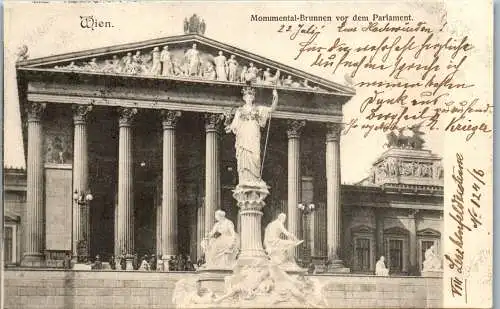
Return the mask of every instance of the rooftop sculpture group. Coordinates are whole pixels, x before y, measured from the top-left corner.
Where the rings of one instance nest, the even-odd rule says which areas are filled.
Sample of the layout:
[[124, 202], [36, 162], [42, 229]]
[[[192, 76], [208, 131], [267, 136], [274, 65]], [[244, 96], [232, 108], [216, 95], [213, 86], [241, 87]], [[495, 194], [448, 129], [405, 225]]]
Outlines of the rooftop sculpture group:
[[397, 136], [392, 130], [387, 136], [387, 142], [386, 144], [388, 148], [400, 148], [407, 149], [422, 150], [424, 145], [425, 141], [422, 137], [425, 133], [420, 130], [421, 124], [413, 126], [409, 130], [414, 134], [411, 136], [404, 135], [404, 131], [406, 128], [399, 129]]
[[184, 24], [184, 33], [187, 34], [193, 34], [191, 33], [197, 34], [204, 35], [206, 28], [206, 26], [205, 21], [196, 14], [193, 14], [189, 19], [185, 17]]
[[[430, 157], [426, 157], [402, 158], [396, 155], [389, 155], [374, 165], [372, 172], [376, 182], [384, 179], [398, 177], [409, 177], [432, 180], [438, 180], [443, 178], [443, 167], [441, 161]], [[387, 136], [387, 141], [386, 146], [391, 149], [404, 149], [410, 151], [422, 151], [425, 140], [421, 137], [425, 134], [420, 129], [421, 125], [415, 125], [409, 129], [414, 135], [408, 135], [404, 134], [405, 129], [399, 129], [397, 134], [391, 131]]]

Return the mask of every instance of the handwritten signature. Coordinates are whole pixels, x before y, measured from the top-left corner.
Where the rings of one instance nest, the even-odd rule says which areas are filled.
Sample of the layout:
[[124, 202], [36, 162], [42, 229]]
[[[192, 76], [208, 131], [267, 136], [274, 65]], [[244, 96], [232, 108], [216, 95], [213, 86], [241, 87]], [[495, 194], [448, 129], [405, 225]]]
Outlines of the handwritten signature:
[[[447, 263], [447, 267], [455, 273], [451, 278], [449, 287], [453, 297], [462, 297], [467, 298], [466, 290], [467, 274], [464, 274], [464, 258], [466, 251], [464, 241], [464, 235], [476, 229], [482, 225], [480, 212], [481, 206], [481, 190], [486, 184], [484, 179], [485, 173], [482, 169], [474, 168], [465, 168], [465, 159], [462, 153], [456, 153], [456, 163], [453, 168], [452, 178], [455, 184], [455, 191], [451, 199], [452, 211], [448, 214], [455, 224], [455, 231], [448, 238], [454, 248], [450, 253], [446, 253], [444, 257]], [[466, 190], [464, 183], [465, 176], [464, 169], [472, 178], [471, 193]], [[471, 196], [468, 201], [466, 196]]]

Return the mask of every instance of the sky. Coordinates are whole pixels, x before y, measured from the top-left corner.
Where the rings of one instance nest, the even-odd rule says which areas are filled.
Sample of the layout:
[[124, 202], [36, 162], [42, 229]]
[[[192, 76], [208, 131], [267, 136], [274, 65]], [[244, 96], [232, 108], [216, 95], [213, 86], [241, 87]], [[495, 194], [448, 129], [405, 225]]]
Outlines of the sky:
[[[347, 71], [341, 69], [334, 74], [329, 70], [310, 67], [311, 58], [294, 59], [297, 52], [297, 42], [290, 40], [277, 31], [282, 23], [276, 22], [250, 22], [250, 14], [268, 15], [305, 14], [310, 15], [350, 15], [374, 12], [369, 3], [359, 3], [355, 6], [345, 5], [338, 11], [334, 5], [326, 6], [316, 2], [306, 3], [296, 2], [264, 4], [260, 3], [250, 5], [246, 2], [232, 3], [230, 7], [219, 2], [211, 2], [200, 4], [196, 2], [179, 3], [172, 2], [160, 4], [121, 3], [120, 6], [109, 4], [86, 5], [76, 4], [40, 4], [36, 6], [29, 4], [5, 4], [5, 107], [4, 154], [5, 166], [24, 167], [24, 161], [21, 138], [21, 127], [14, 65], [18, 48], [25, 43], [28, 47], [30, 59], [95, 48], [183, 34], [183, 19], [196, 13], [206, 20], [207, 28], [205, 36], [330, 80], [345, 83], [344, 75]], [[360, 131], [354, 131], [341, 138], [342, 183], [355, 183], [368, 175], [371, 165], [384, 150], [383, 145], [387, 141], [384, 133], [374, 133], [365, 139]], [[357, 115], [361, 101], [366, 95], [365, 89], [358, 89], [357, 95], [344, 106], [344, 120], [347, 121]], [[90, 30], [80, 28], [80, 16], [92, 15], [99, 20], [111, 22], [115, 27]], [[425, 137], [427, 148], [438, 154], [443, 153], [443, 139], [438, 135], [429, 134]], [[318, 42], [328, 42], [337, 36], [334, 24], [326, 24], [318, 38]], [[384, 8], [385, 12], [401, 12], [401, 6], [396, 4], [387, 4]], [[429, 18], [428, 12], [418, 10], [411, 6], [407, 9], [412, 10], [412, 14]], [[345, 40], [364, 40], [358, 34], [345, 34]]]

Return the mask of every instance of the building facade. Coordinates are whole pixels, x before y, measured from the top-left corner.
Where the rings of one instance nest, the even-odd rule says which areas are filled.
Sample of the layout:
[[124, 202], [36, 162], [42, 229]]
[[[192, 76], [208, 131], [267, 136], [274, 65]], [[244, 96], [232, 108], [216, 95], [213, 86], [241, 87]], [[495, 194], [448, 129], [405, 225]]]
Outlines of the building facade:
[[[442, 241], [443, 219], [443, 192], [442, 175], [439, 169], [440, 159], [425, 150], [400, 149], [394, 148], [385, 152], [375, 164], [371, 176], [354, 185], [342, 185], [341, 190], [343, 218], [343, 241], [342, 250], [345, 257], [345, 265], [354, 273], [374, 274], [376, 260], [381, 256], [386, 256], [387, 265], [393, 275], [418, 275], [421, 271], [426, 249], [433, 245], [440, 251]], [[5, 238], [5, 266], [20, 266], [22, 242], [22, 228], [26, 215], [26, 170], [6, 168], [4, 172], [5, 212], [4, 232]], [[300, 262], [305, 261], [321, 265], [327, 257], [325, 211], [324, 206], [320, 203], [310, 215], [303, 214], [298, 233], [306, 242], [299, 248], [297, 258]], [[432, 177], [427, 173], [413, 172], [402, 170], [402, 174], [390, 183], [386, 161], [393, 157], [417, 164], [417, 157], [425, 163], [436, 162]], [[301, 193], [304, 201], [314, 202], [312, 180], [312, 176], [301, 176]], [[142, 252], [157, 252], [158, 243], [150, 240]], [[195, 259], [199, 253], [198, 246], [186, 246], [184, 253], [191, 254]], [[158, 239], [156, 227], [160, 226], [157, 212], [154, 217], [155, 226], [150, 226], [149, 230], [155, 230], [156, 242]], [[286, 211], [286, 199], [278, 203], [282, 207], [273, 212]], [[91, 248], [91, 253], [109, 255], [110, 253]], [[198, 230], [197, 224], [184, 227]], [[225, 176], [231, 180], [235, 176], [228, 172]], [[222, 209], [230, 210], [230, 203]], [[53, 261], [52, 266], [59, 265]], [[416, 166], [413, 171], [419, 171]], [[136, 238], [137, 244], [141, 241]]]
[[[422, 172], [405, 175], [408, 163], [435, 170], [439, 160], [419, 146], [403, 147], [394, 144], [374, 166], [373, 177], [358, 185], [341, 187], [340, 170], [340, 134], [342, 119], [342, 107], [355, 93], [352, 88], [337, 84], [203, 36], [203, 27], [189, 20], [185, 35], [31, 60], [21, 59], [17, 65], [18, 89], [24, 127], [23, 136], [27, 161], [26, 192], [26, 209], [20, 221], [22, 238], [18, 261], [24, 266], [48, 266], [48, 261], [61, 260], [66, 252], [82, 257], [156, 253], [164, 257], [185, 254], [195, 260], [202, 256], [200, 243], [214, 224], [214, 211], [222, 208], [238, 228], [238, 211], [231, 193], [237, 181], [234, 136], [224, 133], [223, 127], [236, 107], [242, 104], [241, 88], [249, 86], [254, 89], [256, 105], [269, 105], [273, 88], [279, 92], [279, 104], [262, 133], [263, 178], [271, 188], [262, 219], [264, 226], [282, 212], [286, 213], [288, 231], [308, 239], [295, 255], [305, 263], [328, 264], [331, 269], [373, 272], [375, 257], [385, 254], [394, 273], [413, 273], [420, 262], [420, 254], [431, 242], [439, 242], [442, 219], [442, 178]], [[315, 211], [308, 215], [298, 206], [315, 204]], [[407, 160], [394, 168], [391, 162], [401, 157]], [[390, 169], [383, 178], [381, 164]]]
[[353, 271], [373, 273], [376, 261], [383, 255], [391, 274], [400, 274], [419, 275], [423, 269], [424, 255], [427, 249], [433, 245], [439, 251], [442, 243], [443, 219], [443, 173], [441, 158], [420, 147], [391, 145], [374, 163], [370, 176], [357, 184], [343, 187], [342, 196], [345, 224], [344, 228], [346, 255]]
[[22, 220], [26, 215], [26, 173], [25, 169], [6, 167], [4, 170], [4, 250], [4, 264], [7, 266], [11, 266], [18, 265], [21, 259], [21, 241], [23, 233], [22, 230]]

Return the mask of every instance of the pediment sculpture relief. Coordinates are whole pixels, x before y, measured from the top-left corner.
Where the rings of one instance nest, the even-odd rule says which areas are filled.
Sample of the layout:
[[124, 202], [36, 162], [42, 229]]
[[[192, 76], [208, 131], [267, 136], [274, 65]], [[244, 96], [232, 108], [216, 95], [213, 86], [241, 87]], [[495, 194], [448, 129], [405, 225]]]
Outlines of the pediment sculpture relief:
[[316, 85], [310, 84], [308, 80], [286, 75], [278, 69], [260, 68], [254, 63], [246, 59], [237, 59], [235, 55], [227, 55], [222, 51], [218, 51], [216, 56], [200, 50], [197, 44], [193, 43], [187, 50], [172, 49], [169, 45], [153, 47], [150, 51], [141, 50], [131, 51], [121, 55], [116, 54], [105, 58], [95, 58], [79, 61], [73, 61], [65, 65], [55, 65], [53, 69], [81, 72], [88, 72], [108, 74], [119, 74], [140, 76], [184, 78], [196, 80], [207, 80], [262, 85], [285, 87], [314, 91], [327, 91]]

